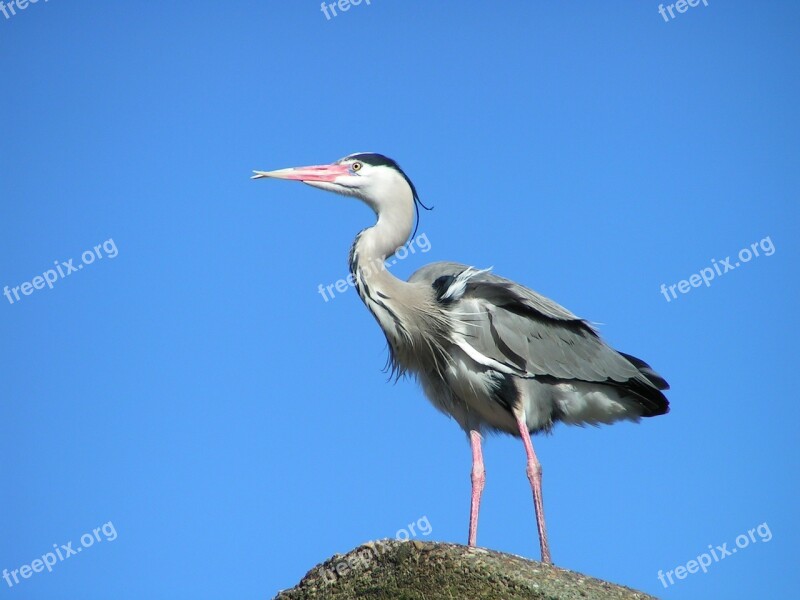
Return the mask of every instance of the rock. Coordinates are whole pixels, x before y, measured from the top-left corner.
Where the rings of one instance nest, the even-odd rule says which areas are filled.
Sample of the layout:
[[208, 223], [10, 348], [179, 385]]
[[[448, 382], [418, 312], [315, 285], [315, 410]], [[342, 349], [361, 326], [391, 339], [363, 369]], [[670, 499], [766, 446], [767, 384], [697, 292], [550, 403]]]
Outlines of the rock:
[[274, 600], [355, 600], [363, 598], [373, 600], [645, 600], [653, 597], [637, 591], [563, 569], [513, 555], [453, 544], [413, 541], [382, 540], [363, 545], [344, 555], [336, 555], [310, 571], [296, 587], [279, 593]]

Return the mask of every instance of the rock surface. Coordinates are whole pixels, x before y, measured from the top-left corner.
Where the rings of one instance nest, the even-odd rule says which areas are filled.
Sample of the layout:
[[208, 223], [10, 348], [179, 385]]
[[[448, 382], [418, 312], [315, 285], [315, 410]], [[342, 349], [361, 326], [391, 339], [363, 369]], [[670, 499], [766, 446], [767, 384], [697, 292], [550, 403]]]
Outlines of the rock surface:
[[279, 593], [274, 600], [356, 600], [362, 598], [372, 600], [652, 600], [649, 595], [574, 572], [507, 554], [459, 545], [433, 542], [382, 540], [361, 546], [344, 555], [336, 555], [311, 570], [296, 587]]

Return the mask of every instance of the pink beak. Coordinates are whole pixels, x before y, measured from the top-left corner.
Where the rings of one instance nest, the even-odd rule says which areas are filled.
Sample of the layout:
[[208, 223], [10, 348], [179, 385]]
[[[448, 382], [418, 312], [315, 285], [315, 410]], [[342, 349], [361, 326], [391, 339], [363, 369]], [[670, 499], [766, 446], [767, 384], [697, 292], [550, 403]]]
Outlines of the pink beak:
[[349, 165], [343, 164], [331, 164], [329, 165], [322, 165], [299, 167], [282, 169], [268, 172], [260, 171], [255, 171], [251, 179], [268, 178], [272, 178], [307, 182], [311, 181], [334, 182], [337, 177], [349, 174]]

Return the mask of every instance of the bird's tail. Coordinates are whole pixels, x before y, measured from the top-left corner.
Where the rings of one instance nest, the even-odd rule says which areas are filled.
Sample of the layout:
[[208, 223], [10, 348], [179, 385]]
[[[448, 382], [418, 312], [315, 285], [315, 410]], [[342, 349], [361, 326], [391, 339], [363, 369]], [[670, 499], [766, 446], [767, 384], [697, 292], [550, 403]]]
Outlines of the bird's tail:
[[621, 352], [619, 352], [622, 356], [636, 367], [645, 378], [659, 390], [668, 390], [670, 386], [667, 381], [656, 372], [653, 369], [648, 363], [634, 356]]
[[641, 378], [631, 379], [623, 385], [627, 392], [633, 395], [644, 410], [641, 416], [650, 417], [662, 415], [669, 412], [669, 401], [661, 391], [669, 389], [669, 385], [649, 364], [634, 356], [620, 352], [618, 353], [639, 370]]

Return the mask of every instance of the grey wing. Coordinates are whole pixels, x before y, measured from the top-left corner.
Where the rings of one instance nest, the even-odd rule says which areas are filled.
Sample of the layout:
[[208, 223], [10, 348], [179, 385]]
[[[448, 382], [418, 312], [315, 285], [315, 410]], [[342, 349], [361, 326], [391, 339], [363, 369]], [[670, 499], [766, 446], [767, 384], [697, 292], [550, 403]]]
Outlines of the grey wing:
[[522, 303], [546, 316], [556, 320], [581, 320], [576, 315], [548, 298], [512, 281], [488, 272], [489, 270], [477, 270], [467, 265], [453, 262], [441, 261], [424, 266], [418, 270], [409, 278], [409, 282], [428, 283], [439, 289], [465, 272], [471, 270], [476, 274], [469, 277], [469, 282], [490, 284], [483, 289], [487, 299], [491, 300], [492, 296], [502, 297], [505, 289], [512, 290]]
[[580, 381], [613, 385], [634, 397], [644, 408], [644, 416], [663, 414], [668, 411], [668, 402], [660, 390], [668, 389], [667, 383], [646, 363], [632, 356], [618, 352], [606, 344], [589, 324], [551, 300], [510, 280], [457, 263], [433, 263], [412, 274], [410, 282], [427, 283], [433, 288], [437, 298], [463, 325], [456, 343], [476, 361], [514, 375], [542, 380]]

